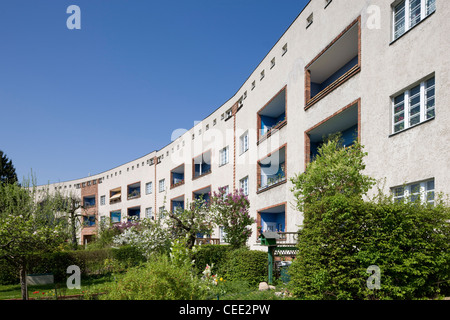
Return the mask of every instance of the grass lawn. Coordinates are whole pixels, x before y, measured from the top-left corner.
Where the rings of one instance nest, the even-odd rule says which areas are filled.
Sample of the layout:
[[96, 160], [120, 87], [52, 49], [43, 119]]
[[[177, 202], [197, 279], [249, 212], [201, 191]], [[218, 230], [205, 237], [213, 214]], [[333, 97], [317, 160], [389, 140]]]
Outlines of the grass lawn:
[[[81, 289], [68, 289], [66, 283], [52, 284], [44, 285], [28, 286], [28, 294], [29, 298], [44, 299], [53, 299], [56, 297], [55, 288], [57, 288], [57, 295], [61, 296], [78, 295], [83, 293], [83, 291], [96, 292], [96, 288], [112, 280], [109, 276], [105, 276], [101, 277], [92, 277], [84, 279], [81, 279]], [[13, 299], [21, 299], [21, 290], [20, 283], [16, 285], [0, 285], [0, 300]]]

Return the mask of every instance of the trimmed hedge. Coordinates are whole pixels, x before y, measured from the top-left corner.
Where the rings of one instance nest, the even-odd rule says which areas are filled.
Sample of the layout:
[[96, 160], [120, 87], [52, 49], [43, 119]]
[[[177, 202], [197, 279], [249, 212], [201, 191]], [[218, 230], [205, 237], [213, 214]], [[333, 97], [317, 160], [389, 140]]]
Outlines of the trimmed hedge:
[[[28, 274], [52, 273], [55, 278], [55, 282], [64, 282], [69, 275], [66, 273], [69, 266], [74, 265], [80, 267], [82, 276], [104, 274], [110, 272], [110, 268], [105, 264], [106, 259], [118, 261], [122, 268], [126, 268], [138, 265], [146, 260], [138, 249], [128, 246], [124, 246], [119, 248], [109, 248], [94, 250], [61, 251], [32, 257], [28, 264]], [[19, 283], [19, 274], [15, 267], [3, 260], [0, 263], [0, 284], [2, 285]]]
[[223, 273], [228, 256], [227, 255], [231, 250], [232, 252], [232, 247], [228, 245], [217, 245], [207, 244], [205, 245], [197, 246], [196, 251], [193, 256], [195, 270], [199, 275], [203, 272], [207, 264], [213, 266], [212, 271], [214, 273]]
[[196, 271], [200, 274], [205, 268], [206, 264], [210, 265], [214, 264], [212, 272], [221, 276], [230, 281], [242, 281], [254, 286], [259, 284], [260, 282], [267, 281], [268, 269], [268, 257], [267, 252], [252, 250], [247, 249], [249, 248], [234, 249], [230, 246], [220, 245], [202, 245], [197, 248], [198, 251], [194, 254], [194, 264]]
[[225, 266], [226, 267], [224, 277], [230, 281], [244, 281], [252, 286], [256, 286], [261, 282], [267, 281], [268, 269], [268, 256], [267, 252], [255, 250], [250, 250], [246, 248], [234, 250], [229, 252]]

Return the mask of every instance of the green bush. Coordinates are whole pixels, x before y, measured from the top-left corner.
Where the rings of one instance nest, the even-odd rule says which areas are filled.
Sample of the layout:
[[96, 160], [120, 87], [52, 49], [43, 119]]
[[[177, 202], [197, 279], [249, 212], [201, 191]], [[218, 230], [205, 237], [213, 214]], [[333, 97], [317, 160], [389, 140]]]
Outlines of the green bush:
[[207, 290], [205, 284], [198, 277], [192, 276], [189, 265], [180, 267], [171, 263], [170, 259], [166, 256], [157, 256], [139, 266], [130, 269], [124, 274], [118, 277], [117, 282], [111, 283], [103, 289], [107, 293], [100, 299], [113, 300], [197, 300], [205, 297]]
[[195, 252], [193, 256], [195, 270], [199, 275], [203, 272], [207, 264], [213, 266], [212, 271], [215, 275], [217, 273], [222, 274], [226, 271], [224, 269], [227, 258], [227, 254], [232, 250], [231, 246], [227, 245], [214, 245], [208, 244], [195, 247]]
[[136, 266], [143, 262], [147, 261], [146, 260], [141, 250], [133, 246], [124, 246], [117, 248], [113, 248], [111, 249], [112, 253], [112, 257], [118, 261], [124, 268]]
[[267, 281], [268, 271], [268, 256], [267, 252], [254, 250], [250, 250], [247, 248], [243, 248], [230, 251], [227, 254], [227, 259], [223, 269], [224, 273], [224, 278], [230, 281], [243, 281], [248, 283], [249, 285], [254, 286], [258, 285], [260, 282]]
[[[411, 299], [432, 298], [450, 294], [450, 242], [449, 209], [437, 203], [434, 207], [416, 202], [400, 203], [384, 200], [373, 202], [358, 201], [340, 194], [322, 200], [324, 211], [311, 216], [299, 235], [299, 253], [289, 270], [291, 291], [298, 297], [309, 299]], [[372, 265], [378, 266], [381, 272], [380, 289], [367, 289], [367, 280], [371, 274], [367, 273], [367, 268]]]
[[0, 260], [0, 285], [3, 285], [18, 284], [20, 280], [19, 279], [19, 273], [17, 269], [12, 265], [5, 260]]

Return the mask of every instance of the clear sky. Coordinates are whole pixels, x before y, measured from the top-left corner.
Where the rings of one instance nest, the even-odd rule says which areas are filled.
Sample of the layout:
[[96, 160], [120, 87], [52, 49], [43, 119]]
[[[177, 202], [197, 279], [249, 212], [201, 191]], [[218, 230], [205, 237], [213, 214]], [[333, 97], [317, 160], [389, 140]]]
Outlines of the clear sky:
[[[179, 128], [189, 129], [227, 101], [241, 86], [309, 1], [304, 0], [79, 0], [0, 0], [0, 147], [13, 162], [20, 181], [33, 170], [38, 184], [43, 184], [76, 179], [99, 173], [140, 157], [169, 143], [173, 131]], [[71, 15], [65, 12], [71, 4], [81, 8], [81, 30], [69, 30], [65, 23]]]

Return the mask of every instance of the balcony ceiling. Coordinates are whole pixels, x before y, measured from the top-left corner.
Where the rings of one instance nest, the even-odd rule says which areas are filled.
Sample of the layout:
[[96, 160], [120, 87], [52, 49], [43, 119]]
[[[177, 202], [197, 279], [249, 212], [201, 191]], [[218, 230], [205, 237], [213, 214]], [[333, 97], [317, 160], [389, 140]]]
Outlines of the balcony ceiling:
[[351, 60], [358, 54], [358, 24], [356, 24], [349, 30], [324, 53], [307, 69], [311, 71], [311, 81], [315, 83], [322, 83]]

